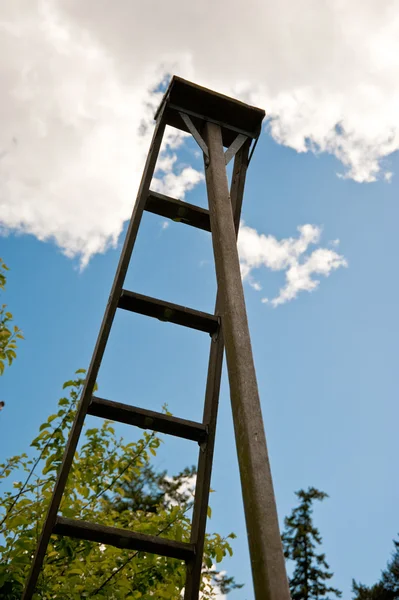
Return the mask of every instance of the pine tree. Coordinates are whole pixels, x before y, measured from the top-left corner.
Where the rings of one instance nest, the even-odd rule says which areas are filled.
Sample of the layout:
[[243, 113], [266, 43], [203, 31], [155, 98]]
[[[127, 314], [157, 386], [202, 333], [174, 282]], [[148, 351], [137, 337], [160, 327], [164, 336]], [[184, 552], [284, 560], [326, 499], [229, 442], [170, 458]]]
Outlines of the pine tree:
[[172, 476], [168, 476], [166, 470], [157, 472], [151, 464], [145, 464], [136, 478], [121, 482], [120, 489], [122, 494], [113, 498], [109, 498], [114, 510], [121, 512], [125, 510], [129, 510], [133, 512], [141, 511], [149, 513], [156, 513], [161, 509], [165, 509], [170, 505], [174, 505], [186, 503], [192, 501], [196, 475], [196, 470], [194, 466], [187, 467], [177, 475]]
[[352, 590], [355, 594], [352, 600], [394, 600], [392, 593], [385, 590], [381, 582], [378, 583], [370, 587], [361, 584], [357, 584], [353, 579], [352, 586]]
[[318, 529], [313, 526], [312, 515], [312, 505], [315, 500], [323, 500], [328, 495], [312, 487], [306, 491], [302, 490], [295, 492], [300, 501], [299, 507], [294, 508], [290, 516], [285, 518], [285, 528], [282, 538], [285, 557], [295, 563], [294, 571], [290, 581], [290, 588], [292, 600], [329, 600], [329, 594], [340, 597], [342, 593], [338, 590], [327, 585], [333, 574], [328, 571], [329, 567], [325, 559], [325, 553], [317, 554], [316, 547], [323, 542]]
[[399, 598], [399, 541], [394, 541], [394, 545], [395, 549], [393, 555], [386, 568], [382, 574], [381, 582], [383, 586], [386, 591], [391, 593], [393, 598]]
[[380, 581], [370, 587], [357, 583], [354, 580], [352, 589], [354, 593], [353, 600], [395, 600], [399, 599], [399, 541], [394, 541], [395, 550], [391, 558], [381, 576]]
[[[155, 513], [179, 506], [184, 510], [193, 499], [196, 477], [196, 466], [187, 467], [177, 475], [168, 476], [167, 471], [157, 472], [151, 464], [145, 464], [136, 476], [121, 483], [119, 490], [121, 494], [114, 497], [104, 497], [114, 511], [122, 513], [126, 511], [135, 512], [140, 511], [144, 513]], [[213, 583], [222, 595], [227, 595], [231, 590], [243, 588], [243, 584], [236, 583], [234, 577], [227, 576], [226, 571], [218, 571], [214, 564], [211, 564]]]

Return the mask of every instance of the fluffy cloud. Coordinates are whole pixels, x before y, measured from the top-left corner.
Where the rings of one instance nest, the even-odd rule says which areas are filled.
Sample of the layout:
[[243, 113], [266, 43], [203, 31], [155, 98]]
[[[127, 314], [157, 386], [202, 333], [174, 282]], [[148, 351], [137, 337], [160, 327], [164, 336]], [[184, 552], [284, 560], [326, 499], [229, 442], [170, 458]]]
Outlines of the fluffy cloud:
[[[263, 303], [270, 303], [275, 307], [295, 298], [300, 291], [313, 291], [319, 286], [319, 280], [311, 278], [314, 274], [327, 276], [336, 269], [347, 266], [347, 262], [343, 256], [328, 248], [316, 248], [310, 254], [306, 254], [310, 245], [318, 244], [321, 236], [321, 228], [308, 224], [297, 227], [300, 235], [296, 238], [289, 238], [278, 240], [270, 235], [259, 234], [255, 229], [249, 227], [242, 223], [239, 231], [238, 246], [240, 255], [242, 276], [255, 290], [260, 291], [261, 285], [253, 278], [253, 270], [264, 266], [274, 271], [285, 271], [286, 282], [284, 286], [276, 297], [271, 300], [267, 298], [262, 299]], [[339, 240], [334, 240], [333, 245], [338, 246]]]
[[[114, 59], [88, 32], [64, 18], [47, 2], [15, 2], [1, 7], [0, 37], [2, 89], [6, 91], [2, 98], [0, 150], [0, 223], [4, 228], [32, 234], [42, 240], [52, 239], [69, 257], [78, 256], [83, 267], [93, 255], [115, 245], [124, 223], [129, 218], [152, 132], [152, 117], [162, 95], [151, 90], [160, 75], [149, 72], [138, 81], [123, 81], [117, 72]], [[183, 142], [184, 136], [168, 128], [154, 184], [155, 189], [181, 197], [201, 179], [202, 175], [190, 167], [180, 169], [173, 151]]]
[[[175, 73], [265, 107], [270, 117], [268, 126], [275, 139], [299, 151], [332, 152], [345, 166], [344, 175], [359, 181], [372, 181], [377, 177], [391, 178], [383, 159], [399, 148], [399, 78], [399, 13], [396, 0], [281, 0], [278, 4], [252, 0], [243, 7], [239, 0], [191, 2], [176, 0], [164, 3], [153, 0], [140, 4], [126, 0], [15, 0], [0, 3], [0, 77], [2, 92], [0, 143], [0, 225], [4, 229], [31, 233], [41, 239], [52, 239], [69, 256], [78, 256], [84, 266], [92, 255], [114, 245], [130, 212], [151, 135], [151, 117], [160, 98], [157, 86], [167, 73]], [[164, 156], [166, 171], [157, 173], [156, 189], [175, 191], [181, 197], [201, 179], [199, 173], [174, 161], [173, 152], [184, 139], [168, 131]]]
[[[151, 190], [180, 199], [184, 198], [186, 192], [194, 188], [198, 183], [204, 179], [204, 175], [190, 166], [182, 168], [177, 173], [172, 170], [177, 162], [177, 156], [164, 155], [159, 162], [160, 164], [157, 168], [156, 174], [152, 181]], [[161, 172], [161, 177], [156, 176]]]

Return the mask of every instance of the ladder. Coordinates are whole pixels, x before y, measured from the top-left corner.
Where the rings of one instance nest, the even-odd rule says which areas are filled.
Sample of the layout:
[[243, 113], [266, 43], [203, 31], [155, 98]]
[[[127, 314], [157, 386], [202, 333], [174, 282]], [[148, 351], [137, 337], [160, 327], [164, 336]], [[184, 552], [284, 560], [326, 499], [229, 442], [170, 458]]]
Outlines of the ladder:
[[[226, 354], [234, 425], [254, 586], [256, 600], [290, 600], [278, 520], [250, 340], [236, 243], [247, 168], [261, 130], [264, 111], [173, 76], [155, 117], [156, 124], [135, 204], [109, 298], [80, 400], [22, 598], [28, 600], [32, 598], [43, 563], [50, 536], [56, 534], [179, 559], [186, 562], [185, 600], [198, 600], [201, 580], [201, 575], [224, 349]], [[200, 445], [190, 542], [185, 543], [59, 516], [58, 511], [86, 415], [91, 415], [195, 441]], [[95, 397], [93, 391], [117, 308], [130, 311], [208, 333], [211, 337], [211, 344], [202, 424], [140, 408]], [[144, 210], [210, 232], [212, 237], [218, 289], [214, 315], [125, 290], [123, 286]], [[166, 125], [191, 133], [203, 152], [209, 210], [151, 191], [150, 186]], [[226, 165], [234, 156], [234, 164], [230, 190], [227, 181]]]

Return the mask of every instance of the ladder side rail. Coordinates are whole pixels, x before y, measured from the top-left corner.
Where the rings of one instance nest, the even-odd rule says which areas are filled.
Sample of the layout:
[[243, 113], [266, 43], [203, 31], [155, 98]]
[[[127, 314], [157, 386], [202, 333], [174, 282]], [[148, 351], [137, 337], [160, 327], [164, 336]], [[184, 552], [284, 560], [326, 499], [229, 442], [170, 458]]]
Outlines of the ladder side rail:
[[222, 296], [222, 319], [234, 426], [248, 538], [255, 595], [256, 600], [289, 600], [290, 596], [283, 552], [272, 480], [252, 351], [240, 269], [233, 215], [229, 194], [221, 129], [218, 125], [208, 122], [205, 126], [205, 140], [208, 146], [210, 159], [206, 172], [206, 182], [208, 194], [212, 239], [218, 285]]
[[165, 128], [162, 112], [158, 117], [134, 207], [109, 298], [89, 368], [79, 404], [64, 453], [63, 460], [57, 478], [44, 524], [34, 557], [23, 595], [21, 600], [31, 600], [44, 560], [48, 544], [56, 522], [57, 515], [85, 418], [88, 410], [101, 363], [116, 311], [141, 220], [160, 149]]
[[[187, 573], [184, 600], [198, 600], [200, 586], [207, 517], [212, 470], [217, 418], [224, 351], [223, 324], [219, 328], [219, 334], [213, 338], [210, 352], [203, 419], [203, 424], [208, 426], [208, 441], [200, 447], [191, 534], [191, 541], [196, 547], [196, 553], [194, 559], [187, 564]], [[236, 235], [238, 234], [244, 187], [248, 162], [248, 157], [251, 140], [249, 139], [238, 152], [235, 157], [230, 194], [234, 217]], [[215, 310], [215, 315], [219, 315], [221, 311], [221, 295], [218, 291]]]

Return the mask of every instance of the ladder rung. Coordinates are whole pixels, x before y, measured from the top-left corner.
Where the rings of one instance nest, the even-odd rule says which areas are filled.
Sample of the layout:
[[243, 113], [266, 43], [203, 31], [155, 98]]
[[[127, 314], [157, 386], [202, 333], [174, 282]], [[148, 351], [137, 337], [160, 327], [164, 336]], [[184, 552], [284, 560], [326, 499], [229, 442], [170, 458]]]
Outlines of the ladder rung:
[[88, 414], [106, 419], [108, 419], [135, 426], [171, 435], [201, 443], [205, 441], [207, 437], [207, 428], [203, 424], [140, 408], [96, 397], [93, 397], [88, 410]]
[[194, 544], [178, 542], [164, 538], [132, 532], [128, 530], [96, 524], [87, 521], [75, 520], [57, 516], [56, 523], [53, 530], [54, 534], [111, 545], [119, 548], [140, 551], [178, 559], [186, 561], [192, 560], [195, 554], [195, 548]]
[[126, 290], [122, 290], [121, 296], [117, 307], [148, 316], [154, 317], [162, 321], [170, 322], [213, 334], [217, 331], [219, 325], [217, 317], [213, 315], [160, 300]]
[[147, 200], [145, 208], [146, 211], [177, 221], [182, 222], [191, 226], [210, 232], [210, 222], [209, 211], [205, 209], [167, 196], [156, 192], [150, 191]]

